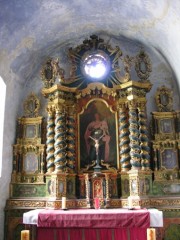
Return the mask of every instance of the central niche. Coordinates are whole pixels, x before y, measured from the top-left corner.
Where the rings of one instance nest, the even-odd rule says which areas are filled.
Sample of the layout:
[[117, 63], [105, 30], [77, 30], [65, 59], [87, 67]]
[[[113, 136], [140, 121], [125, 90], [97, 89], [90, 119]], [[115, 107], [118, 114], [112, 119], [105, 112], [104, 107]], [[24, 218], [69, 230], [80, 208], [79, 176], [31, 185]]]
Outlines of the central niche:
[[79, 115], [79, 140], [80, 138], [79, 147], [79, 168], [81, 169], [87, 166], [91, 166], [96, 160], [96, 142], [97, 140], [99, 145], [98, 148], [98, 152], [99, 162], [103, 161], [103, 163], [108, 164], [117, 169], [118, 167], [118, 161], [117, 136], [116, 132], [117, 126], [117, 116], [116, 112], [112, 111], [112, 110], [104, 100], [96, 99], [89, 102], [85, 108]]

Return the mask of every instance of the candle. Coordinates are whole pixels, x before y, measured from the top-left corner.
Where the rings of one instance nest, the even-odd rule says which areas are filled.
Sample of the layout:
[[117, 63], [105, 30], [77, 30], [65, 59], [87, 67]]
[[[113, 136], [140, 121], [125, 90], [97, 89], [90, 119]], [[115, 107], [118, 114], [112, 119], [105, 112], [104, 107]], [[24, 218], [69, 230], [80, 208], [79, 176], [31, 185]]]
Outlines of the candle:
[[128, 207], [131, 208], [133, 207], [133, 202], [131, 197], [128, 197]]
[[62, 209], [66, 209], [66, 197], [62, 197]]
[[100, 199], [99, 198], [95, 198], [94, 201], [95, 205], [95, 209], [99, 209], [100, 207]]
[[30, 234], [29, 230], [22, 230], [21, 233], [21, 240], [30, 240]]
[[156, 229], [152, 228], [148, 228], [147, 231], [147, 240], [156, 240]]

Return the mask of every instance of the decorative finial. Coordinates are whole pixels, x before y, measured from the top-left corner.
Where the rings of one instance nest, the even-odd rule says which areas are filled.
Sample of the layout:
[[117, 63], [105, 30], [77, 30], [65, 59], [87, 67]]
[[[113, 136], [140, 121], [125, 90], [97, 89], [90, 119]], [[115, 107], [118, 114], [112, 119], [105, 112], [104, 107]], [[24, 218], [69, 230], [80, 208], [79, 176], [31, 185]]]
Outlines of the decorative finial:
[[24, 103], [24, 109], [25, 117], [37, 117], [39, 114], [40, 102], [36, 95], [33, 93], [31, 93], [27, 98]]
[[44, 81], [44, 86], [45, 88], [49, 88], [53, 86], [57, 78], [61, 84], [61, 82], [64, 82], [64, 71], [59, 65], [59, 58], [49, 58], [42, 68], [41, 74], [42, 78], [43, 83]]
[[139, 53], [135, 58], [135, 70], [138, 76], [141, 80], [142, 81], [148, 81], [148, 79], [152, 70], [152, 67], [151, 62], [149, 57], [142, 48]]

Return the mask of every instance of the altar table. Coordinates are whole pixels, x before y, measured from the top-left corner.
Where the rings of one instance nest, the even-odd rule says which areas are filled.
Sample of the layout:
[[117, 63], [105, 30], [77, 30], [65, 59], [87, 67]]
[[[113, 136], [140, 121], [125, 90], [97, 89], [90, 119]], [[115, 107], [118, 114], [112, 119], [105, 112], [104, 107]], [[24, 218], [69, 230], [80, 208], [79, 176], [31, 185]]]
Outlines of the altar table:
[[147, 240], [146, 231], [148, 227], [163, 227], [163, 221], [162, 212], [155, 209], [148, 210], [144, 209], [135, 210], [121, 209], [101, 209], [97, 210], [93, 209], [87, 209], [69, 210], [65, 211], [61, 210], [55, 210], [37, 209], [23, 214], [23, 224], [32, 224], [37, 225], [37, 234], [36, 239], [39, 240], [120, 240]]

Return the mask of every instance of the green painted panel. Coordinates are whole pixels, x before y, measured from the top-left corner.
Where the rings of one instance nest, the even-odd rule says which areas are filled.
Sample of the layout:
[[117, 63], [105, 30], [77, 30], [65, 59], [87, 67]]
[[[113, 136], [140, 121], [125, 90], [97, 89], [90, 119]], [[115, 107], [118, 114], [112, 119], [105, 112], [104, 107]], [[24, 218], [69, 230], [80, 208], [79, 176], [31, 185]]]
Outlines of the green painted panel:
[[166, 229], [165, 234], [164, 240], [179, 240], [180, 238], [180, 225], [176, 224], [172, 224]]
[[27, 198], [36, 197], [45, 197], [45, 189], [46, 185], [44, 184], [12, 184], [12, 197], [18, 198], [22, 198], [22, 197], [24, 198], [29, 197]]
[[153, 195], [164, 196], [164, 195], [169, 196], [175, 196], [180, 195], [180, 184], [174, 183], [155, 181], [153, 184]]
[[180, 218], [180, 209], [173, 209], [175, 210], [172, 209], [168, 211], [163, 211], [163, 217], [166, 218]]

